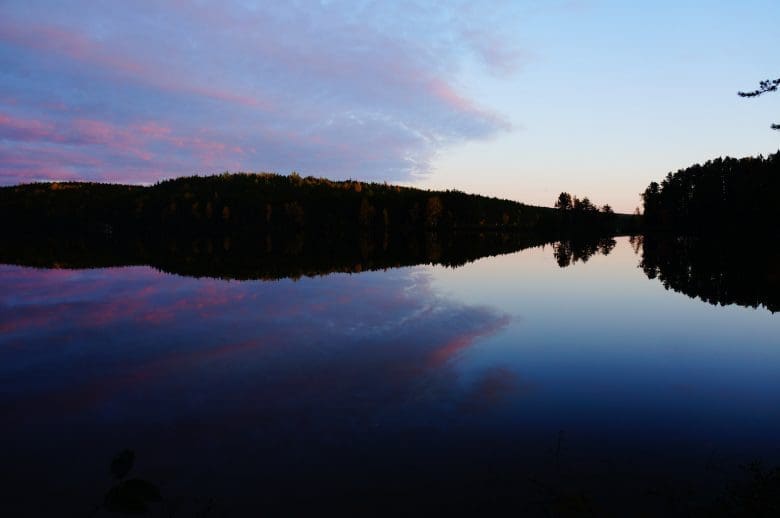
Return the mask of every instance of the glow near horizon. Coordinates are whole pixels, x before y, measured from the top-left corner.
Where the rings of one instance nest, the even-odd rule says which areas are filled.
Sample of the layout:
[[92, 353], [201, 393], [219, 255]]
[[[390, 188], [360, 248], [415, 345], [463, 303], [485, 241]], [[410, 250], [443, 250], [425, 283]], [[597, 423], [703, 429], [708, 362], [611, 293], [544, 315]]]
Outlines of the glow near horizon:
[[735, 91], [754, 88], [760, 80], [780, 75], [776, 55], [780, 6], [777, 2], [654, 2], [651, 7], [614, 1], [450, 3], [415, 1], [397, 2], [209, 3], [184, 1], [168, 4], [10, 2], [0, 4], [0, 185], [44, 179], [76, 179], [146, 183], [175, 176], [226, 171], [265, 171], [402, 183], [431, 188], [453, 188], [548, 206], [562, 189], [630, 213], [647, 183], [679, 168], [715, 157], [769, 154], [780, 148], [780, 134], [769, 129], [770, 122], [780, 122], [780, 98], [739, 99]]

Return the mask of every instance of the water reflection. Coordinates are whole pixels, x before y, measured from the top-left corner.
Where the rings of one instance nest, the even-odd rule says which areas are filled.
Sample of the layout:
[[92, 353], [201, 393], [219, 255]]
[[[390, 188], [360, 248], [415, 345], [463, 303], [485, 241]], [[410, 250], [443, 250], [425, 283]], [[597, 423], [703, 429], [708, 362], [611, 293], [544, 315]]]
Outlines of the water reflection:
[[608, 237], [577, 236], [564, 240], [558, 241], [553, 244], [554, 257], [561, 268], [567, 267], [580, 261], [584, 263], [588, 261], [593, 255], [600, 254], [606, 256], [613, 250], [616, 245], [615, 239]]
[[[4, 389], [0, 398], [0, 418], [14, 427], [2, 430], [4, 444], [15, 446], [5, 462], [26, 467], [4, 482], [22, 495], [39, 486], [41, 465], [46, 465], [46, 481], [89, 501], [83, 487], [68, 487], [79, 475], [89, 481], [95, 473], [79, 470], [85, 446], [101, 461], [118, 445], [131, 444], [144, 453], [159, 477], [167, 461], [176, 466], [176, 477], [191, 482], [189, 473], [204, 477], [203, 469], [226, 470], [225, 460], [242, 465], [230, 473], [239, 478], [289, 480], [298, 477], [299, 462], [309, 470], [327, 458], [352, 463], [355, 448], [365, 448], [366, 456], [386, 455], [370, 445], [400, 434], [414, 434], [430, 426], [447, 427], [455, 417], [452, 407], [490, 408], [502, 391], [514, 388], [511, 374], [487, 372], [474, 389], [462, 387], [451, 361], [479, 340], [507, 326], [511, 317], [495, 309], [459, 303], [433, 293], [426, 272], [406, 269], [352, 276], [340, 274], [300, 282], [240, 283], [169, 276], [145, 267], [89, 270], [39, 270], [4, 265], [0, 270], [0, 328], [0, 376]], [[198, 452], [195, 465], [181, 452]], [[54, 423], [59, 437], [51, 437]]]
[[664, 235], [647, 235], [635, 241], [641, 246], [642, 258], [640, 266], [649, 279], [658, 279], [667, 288], [712, 304], [721, 306], [733, 304], [754, 308], [764, 307], [773, 313], [780, 310], [780, 250], [776, 241], [770, 239], [762, 241], [747, 240], [738, 236], [724, 236], [718, 239], [702, 237], [680, 237]]
[[[237, 374], [248, 371], [254, 375], [242, 381], [242, 388], [260, 396], [273, 393], [276, 403], [283, 397], [286, 408], [294, 400], [312, 402], [311, 396], [326, 397], [350, 407], [352, 387], [363, 386], [392, 390], [388, 395], [365, 394], [365, 401], [401, 399], [416, 379], [433, 384], [427, 372], [440, 367], [479, 337], [505, 326], [509, 317], [486, 307], [470, 307], [434, 296], [424, 275], [402, 270], [387, 275], [333, 276], [302, 284], [290, 282], [267, 284], [237, 283], [170, 277], [145, 268], [74, 271], [50, 270], [41, 272], [14, 267], [1, 267], [0, 282], [6, 289], [0, 319], [4, 365], [17, 364], [23, 358], [28, 375], [7, 386], [2, 413], [16, 420], [95, 409], [107, 401], [126, 397], [137, 389], [153, 393], [164, 386], [166, 392], [182, 390], [181, 398], [189, 397], [188, 387], [177, 386], [175, 379], [231, 373], [230, 381], [196, 398], [230, 401], [224, 393], [234, 391]], [[275, 382], [272, 373], [295, 364], [296, 376]], [[322, 354], [337, 356], [323, 372]], [[83, 376], [85, 357], [89, 359], [89, 377]], [[10, 293], [26, 293], [22, 304]], [[264, 400], [266, 411], [277, 404]]]
[[[520, 514], [547, 516], [564, 506], [590, 505], [598, 511], [616, 502], [648, 508], [648, 491], [676, 478], [708, 483], [726, 471], [699, 473], [705, 464], [733, 465], [759, 454], [771, 465], [780, 459], [776, 438], [780, 431], [779, 324], [767, 312], [729, 311], [668, 294], [636, 269], [640, 250], [643, 267], [666, 280], [668, 265], [693, 264], [687, 271], [701, 271], [700, 244], [663, 244], [648, 237], [565, 241], [484, 259], [457, 269], [425, 266], [291, 279], [283, 277], [354, 267], [353, 259], [375, 268], [389, 256], [354, 249], [335, 263], [309, 262], [292, 252], [274, 256], [234, 241], [220, 252], [202, 245], [196, 254], [182, 244], [130, 257], [156, 265], [83, 269], [0, 266], [0, 418], [5, 467], [0, 482], [11, 496], [0, 505], [7, 515], [87, 514], [112, 486], [105, 463], [124, 447], [139, 452], [132, 475], [155, 482], [165, 497], [179, 500], [181, 517], [202, 508], [197, 495], [217, 498], [223, 515], [304, 509], [314, 513], [331, 503], [349, 502], [350, 510], [372, 515], [377, 510], [463, 511], [468, 506], [511, 505]], [[488, 236], [456, 245], [457, 255], [441, 241], [419, 242], [417, 256], [399, 255], [403, 260], [449, 264], [477, 254], [499, 254], [521, 243]], [[127, 261], [120, 252], [66, 255], [59, 246], [43, 260], [62, 266]], [[183, 274], [275, 278], [277, 282], [206, 279], [162, 273], [161, 265]], [[34, 256], [6, 250], [23, 262]]]
[[452, 267], [459, 266], [483, 257], [514, 252], [553, 241], [554, 235], [493, 232], [424, 232], [404, 234], [351, 234], [327, 237], [290, 234], [275, 236], [232, 235], [174, 239], [145, 238], [122, 239], [96, 235], [30, 241], [20, 238], [7, 236], [0, 241], [0, 263], [49, 268], [93, 268], [117, 266], [148, 265], [161, 271], [190, 276], [241, 280], [295, 278], [343, 272], [351, 273], [422, 264], [439, 264]]

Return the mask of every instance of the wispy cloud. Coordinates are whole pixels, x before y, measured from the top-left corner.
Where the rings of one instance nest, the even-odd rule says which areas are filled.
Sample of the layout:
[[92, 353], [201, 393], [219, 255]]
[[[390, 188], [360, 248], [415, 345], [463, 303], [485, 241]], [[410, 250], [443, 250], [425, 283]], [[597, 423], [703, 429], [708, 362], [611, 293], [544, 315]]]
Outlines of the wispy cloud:
[[[523, 60], [518, 50], [505, 45], [496, 21], [513, 10], [510, 3], [480, 9], [470, 2], [451, 2], [447, 6], [421, 1], [386, 2], [295, 2], [247, 4], [239, 1], [208, 3], [184, 0], [166, 3], [88, 2], [80, 0], [67, 3], [9, 1], [0, 5], [0, 76], [3, 86], [0, 110], [0, 182], [5, 184], [51, 177], [148, 181], [177, 175], [232, 170], [273, 170], [369, 179], [405, 180], [428, 173], [431, 158], [445, 146], [459, 141], [488, 138], [511, 127], [508, 121], [468, 96], [458, 84], [460, 66], [467, 59], [475, 59], [496, 75], [513, 73]], [[484, 26], [496, 26], [496, 31], [484, 32]]]

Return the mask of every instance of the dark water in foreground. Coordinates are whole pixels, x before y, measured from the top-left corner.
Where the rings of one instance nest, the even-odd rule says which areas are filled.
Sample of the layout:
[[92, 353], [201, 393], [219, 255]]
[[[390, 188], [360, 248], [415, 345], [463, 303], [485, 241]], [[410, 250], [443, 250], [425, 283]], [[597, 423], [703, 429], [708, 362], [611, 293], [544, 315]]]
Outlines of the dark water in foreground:
[[625, 238], [617, 238], [614, 250], [572, 263], [549, 245], [482, 259], [458, 268], [423, 266], [272, 281], [231, 281], [170, 275], [145, 266], [71, 270], [0, 265], [0, 441], [2, 445], [2, 505], [14, 515], [90, 516], [112, 483], [107, 464], [119, 449], [136, 450], [135, 474], [156, 483], [177, 515], [243, 516], [245, 512], [315, 510], [335, 505], [360, 513], [476, 510], [499, 503], [519, 515], [600, 514], [630, 506], [663, 514], [711, 499], [727, 481], [739, 476], [738, 465], [757, 458], [772, 466], [780, 462], [780, 318], [762, 306], [715, 305], [669, 290], [638, 267], [643, 255]]

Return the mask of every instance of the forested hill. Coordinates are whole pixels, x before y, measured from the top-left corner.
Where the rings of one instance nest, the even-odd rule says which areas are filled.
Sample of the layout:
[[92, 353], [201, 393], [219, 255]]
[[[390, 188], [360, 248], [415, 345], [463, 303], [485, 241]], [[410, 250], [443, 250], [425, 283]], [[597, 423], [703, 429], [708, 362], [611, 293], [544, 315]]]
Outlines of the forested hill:
[[683, 233], [715, 233], [725, 231], [740, 231], [778, 232], [780, 220], [780, 152], [765, 157], [721, 158], [692, 166], [667, 175], [660, 183], [652, 182], [643, 193], [644, 207], [644, 224], [647, 229], [665, 230]]
[[456, 231], [483, 230], [556, 232], [585, 224], [593, 232], [614, 233], [620, 217], [592, 211], [578, 219], [557, 209], [531, 206], [516, 202], [453, 191], [434, 191], [358, 181], [334, 181], [310, 177], [242, 173], [214, 176], [177, 178], [146, 187], [142, 186], [89, 183], [39, 183], [0, 188], [0, 217], [11, 224], [8, 231], [28, 235], [43, 232], [63, 233], [84, 232], [117, 235], [219, 235], [240, 233], [269, 234], [304, 232], [310, 237], [319, 235], [334, 237], [362, 232], [403, 234], [418, 231]]

